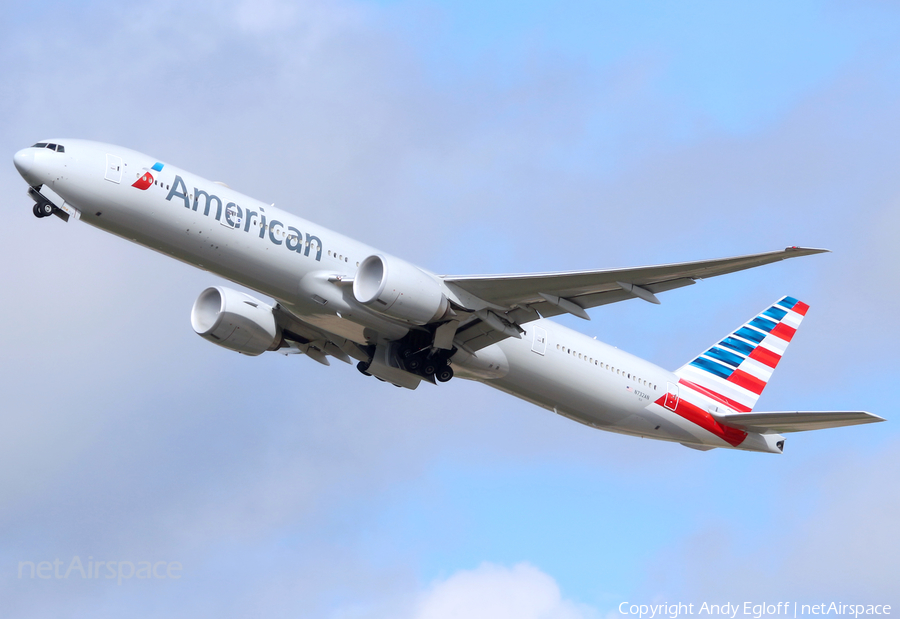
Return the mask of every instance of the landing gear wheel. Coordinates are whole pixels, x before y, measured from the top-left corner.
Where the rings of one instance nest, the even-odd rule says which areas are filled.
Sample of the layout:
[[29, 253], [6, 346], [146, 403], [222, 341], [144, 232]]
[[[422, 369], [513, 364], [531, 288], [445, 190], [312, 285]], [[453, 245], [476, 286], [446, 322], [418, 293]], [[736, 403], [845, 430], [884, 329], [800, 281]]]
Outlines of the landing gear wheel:
[[40, 205], [36, 204], [33, 207], [33, 214], [38, 218], [42, 218], [45, 216], [44, 215], [40, 208]]
[[447, 382], [453, 378], [454, 374], [453, 370], [448, 366], [444, 366], [437, 371], [435, 375], [436, 380], [440, 382]]
[[407, 368], [411, 371], [415, 371], [419, 369], [422, 364], [422, 360], [418, 358], [411, 358], [406, 363]]
[[48, 203], [43, 203], [45, 204], [38, 205], [44, 217], [51, 215], [53, 212], [53, 206]]
[[437, 368], [433, 361], [427, 361], [423, 368], [422, 372], [425, 376], [429, 376], [434, 374]]
[[367, 371], [370, 365], [370, 363], [364, 361], [360, 361], [357, 365], [357, 369], [363, 374], [367, 376], [372, 376]]

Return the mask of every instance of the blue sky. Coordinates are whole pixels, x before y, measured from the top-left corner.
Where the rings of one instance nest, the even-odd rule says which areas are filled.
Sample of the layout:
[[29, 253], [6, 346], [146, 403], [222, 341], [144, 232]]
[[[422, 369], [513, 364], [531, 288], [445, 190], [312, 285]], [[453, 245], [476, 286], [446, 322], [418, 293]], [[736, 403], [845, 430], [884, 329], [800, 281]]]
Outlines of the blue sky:
[[[4, 261], [0, 441], [0, 596], [7, 617], [155, 616], [278, 617], [616, 617], [619, 602], [830, 601], [898, 605], [895, 576], [900, 568], [898, 441], [892, 407], [898, 325], [900, 83], [899, 10], [884, 2], [624, 3], [232, 2], [126, 6], [99, 0], [91, 3], [39, 2], [5, 9], [0, 25], [2, 143], [9, 159], [0, 173], [7, 211], [0, 238]], [[107, 141], [149, 153], [442, 273], [512, 272], [615, 267], [727, 256], [799, 245], [828, 247], [832, 253], [720, 278], [666, 294], [660, 307], [634, 301], [592, 310], [592, 322], [564, 319], [565, 324], [672, 369], [785, 293], [813, 307], [758, 406], [762, 410], [866, 409], [888, 418], [888, 423], [789, 436], [784, 457], [716, 450], [706, 453], [592, 430], [480, 385], [457, 381], [408, 393], [362, 377], [353, 368], [273, 355], [250, 359], [216, 348], [192, 334], [187, 314], [195, 297], [218, 278], [82, 225], [35, 219], [10, 158], [22, 146], [59, 135]], [[178, 561], [184, 566], [181, 579], [122, 582], [17, 578], [18, 563], [77, 557], [108, 561]]]

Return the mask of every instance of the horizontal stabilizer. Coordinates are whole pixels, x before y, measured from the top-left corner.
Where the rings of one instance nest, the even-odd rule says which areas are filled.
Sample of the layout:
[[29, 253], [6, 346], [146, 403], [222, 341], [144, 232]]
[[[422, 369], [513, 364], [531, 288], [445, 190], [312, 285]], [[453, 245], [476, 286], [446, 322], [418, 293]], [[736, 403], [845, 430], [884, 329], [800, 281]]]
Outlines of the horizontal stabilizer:
[[781, 412], [733, 413], [726, 414], [712, 413], [716, 420], [723, 424], [737, 428], [759, 432], [767, 432], [784, 433], [813, 430], [886, 421], [882, 417], [863, 411], [789, 411]]

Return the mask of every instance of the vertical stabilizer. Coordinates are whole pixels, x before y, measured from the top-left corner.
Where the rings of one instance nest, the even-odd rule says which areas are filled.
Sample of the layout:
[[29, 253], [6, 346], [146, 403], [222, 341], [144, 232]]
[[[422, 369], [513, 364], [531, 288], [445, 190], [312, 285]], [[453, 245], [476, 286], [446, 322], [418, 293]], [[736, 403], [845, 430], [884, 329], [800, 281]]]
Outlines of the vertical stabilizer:
[[784, 297], [696, 358], [676, 371], [682, 386], [699, 392], [737, 412], [748, 412], [752, 410], [807, 311], [809, 306], [791, 297]]

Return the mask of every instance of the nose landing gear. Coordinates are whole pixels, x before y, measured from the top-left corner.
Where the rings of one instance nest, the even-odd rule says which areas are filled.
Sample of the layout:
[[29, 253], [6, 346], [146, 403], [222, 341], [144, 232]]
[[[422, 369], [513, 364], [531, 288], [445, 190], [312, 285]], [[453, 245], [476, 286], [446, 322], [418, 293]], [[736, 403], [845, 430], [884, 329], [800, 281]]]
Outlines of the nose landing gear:
[[53, 205], [48, 202], [44, 203], [36, 203], [33, 208], [33, 212], [36, 217], [41, 218], [46, 217], [53, 214]]
[[40, 219], [55, 214], [68, 221], [68, 214], [57, 208], [50, 200], [40, 193], [41, 186], [29, 187], [28, 194], [34, 201], [33, 214]]

